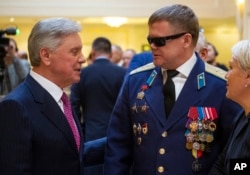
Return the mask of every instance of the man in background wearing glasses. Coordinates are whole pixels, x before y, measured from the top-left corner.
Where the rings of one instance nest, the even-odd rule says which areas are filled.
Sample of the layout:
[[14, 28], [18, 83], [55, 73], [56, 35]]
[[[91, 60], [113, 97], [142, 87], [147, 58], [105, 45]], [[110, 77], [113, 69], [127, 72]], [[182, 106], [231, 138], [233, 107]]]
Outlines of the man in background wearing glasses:
[[[107, 140], [104, 169], [104, 175], [125, 175], [129, 174], [136, 175], [140, 174], [147, 175], [158, 174], [183, 175], [181, 174], [192, 175], [197, 174], [202, 175], [206, 175], [225, 144], [231, 129], [233, 118], [240, 110], [240, 107], [225, 97], [226, 87], [226, 82], [224, 78], [225, 72], [222, 70], [206, 64], [195, 51], [195, 47], [198, 39], [199, 31], [199, 25], [198, 20], [192, 9], [184, 5], [176, 4], [161, 8], [153, 13], [150, 17], [148, 23], [149, 31], [147, 39], [151, 47], [153, 58], [153, 63], [138, 68], [132, 71], [126, 79], [112, 114], [107, 135]], [[174, 100], [169, 99], [170, 95]], [[175, 75], [170, 75], [170, 73], [175, 73]], [[171, 104], [174, 106], [170, 109]]]

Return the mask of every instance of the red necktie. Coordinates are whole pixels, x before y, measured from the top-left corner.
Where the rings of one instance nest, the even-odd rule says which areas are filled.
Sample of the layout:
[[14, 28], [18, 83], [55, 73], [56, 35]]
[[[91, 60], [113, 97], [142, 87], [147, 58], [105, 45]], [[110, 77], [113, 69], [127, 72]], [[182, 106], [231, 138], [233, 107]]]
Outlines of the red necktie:
[[63, 105], [64, 113], [68, 122], [69, 125], [71, 129], [77, 146], [79, 152], [80, 144], [80, 136], [75, 122], [73, 117], [72, 112], [71, 105], [70, 105], [68, 97], [64, 91], [63, 94], [61, 98], [62, 102], [63, 100]]

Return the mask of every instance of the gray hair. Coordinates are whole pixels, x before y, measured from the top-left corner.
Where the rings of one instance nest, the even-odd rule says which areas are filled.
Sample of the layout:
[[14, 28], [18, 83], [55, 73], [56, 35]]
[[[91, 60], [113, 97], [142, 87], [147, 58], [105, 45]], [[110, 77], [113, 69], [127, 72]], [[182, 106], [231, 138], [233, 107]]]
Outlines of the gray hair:
[[155, 11], [150, 17], [148, 21], [148, 25], [151, 26], [153, 23], [161, 21], [166, 21], [170, 23], [174, 28], [173, 29], [174, 31], [178, 31], [179, 33], [184, 32], [190, 33], [192, 36], [193, 40], [193, 44], [195, 47], [198, 39], [199, 31], [199, 24], [198, 19], [193, 10], [188, 7], [184, 5], [178, 4], [173, 4], [175, 5], [166, 6]]
[[200, 30], [198, 39], [195, 50], [198, 52], [203, 48], [206, 48], [207, 46], [207, 41], [205, 36], [203, 32], [201, 32]]
[[81, 31], [81, 26], [76, 22], [70, 19], [64, 18], [47, 18], [36, 23], [31, 32], [28, 39], [28, 48], [30, 59], [31, 65], [34, 66], [39, 66], [40, 64], [40, 55], [39, 53], [41, 48], [47, 48], [51, 50], [54, 50], [59, 47], [63, 39], [63, 37], [73, 33], [77, 33]]
[[244, 70], [249, 70], [250, 68], [250, 40], [242, 40], [238, 42], [232, 47], [232, 51], [233, 59], [237, 60], [238, 63], [240, 67]]

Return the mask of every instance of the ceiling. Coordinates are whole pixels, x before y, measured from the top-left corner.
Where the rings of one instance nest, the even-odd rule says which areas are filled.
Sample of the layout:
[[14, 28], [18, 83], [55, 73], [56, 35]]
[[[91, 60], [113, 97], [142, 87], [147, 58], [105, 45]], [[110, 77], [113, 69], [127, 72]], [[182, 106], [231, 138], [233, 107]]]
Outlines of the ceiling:
[[211, 25], [215, 25], [217, 20], [219, 24], [222, 18], [230, 21], [234, 18], [236, 11], [236, 0], [164, 0], [116, 0], [41, 0], [0, 0], [0, 23], [10, 23], [10, 19], [14, 19], [14, 23], [34, 23], [41, 18], [56, 16], [71, 17], [83, 23], [91, 23], [95, 24], [102, 23], [102, 17], [107, 16], [117, 16], [128, 17], [128, 24], [138, 24], [145, 23], [150, 15], [157, 9], [166, 5], [176, 3], [185, 4], [192, 8], [200, 19], [207, 20]]

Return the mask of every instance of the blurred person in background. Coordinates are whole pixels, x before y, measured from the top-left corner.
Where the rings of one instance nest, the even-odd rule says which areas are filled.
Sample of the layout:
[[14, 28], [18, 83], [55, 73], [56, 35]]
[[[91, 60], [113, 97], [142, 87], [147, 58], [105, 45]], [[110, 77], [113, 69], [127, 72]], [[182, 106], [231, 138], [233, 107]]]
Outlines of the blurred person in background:
[[6, 53], [3, 59], [5, 61], [3, 62], [4, 66], [2, 78], [0, 84], [0, 95], [5, 95], [12, 91], [15, 88], [25, 79], [28, 74], [30, 70], [30, 65], [28, 61], [27, 60], [23, 60], [18, 57], [18, 49], [16, 41], [12, 38], [8, 38], [9, 40], [9, 45], [7, 48]]
[[28, 53], [27, 52], [23, 50], [19, 50], [18, 53], [18, 57], [22, 59], [28, 60]]
[[[82, 127], [85, 141], [90, 141], [104, 137], [106, 137], [106, 134], [110, 117], [123, 81], [125, 75], [126, 69], [113, 64], [110, 60], [112, 52], [111, 49], [111, 43], [108, 38], [102, 37], [98, 37], [92, 42], [92, 47], [91, 54], [93, 62], [92, 64], [86, 67], [81, 70], [80, 82], [72, 85], [71, 89], [70, 98], [73, 110], [74, 110], [78, 117], [82, 122]], [[97, 166], [91, 167], [85, 169], [85, 175], [103, 175], [103, 168], [102, 164]]]
[[122, 46], [116, 45], [118, 44], [113, 44], [112, 47], [112, 54], [110, 60], [111, 62], [119, 66], [120, 67], [124, 66], [123, 65], [123, 58], [122, 60], [123, 55], [123, 51], [121, 47]]
[[124, 68], [128, 68], [129, 65], [131, 60], [134, 56], [136, 53], [137, 52], [133, 49], [125, 49], [127, 50], [123, 51], [123, 66]]
[[216, 59], [219, 54], [219, 53], [216, 48], [212, 43], [208, 42], [207, 43], [207, 48], [208, 52], [207, 55], [206, 62], [212, 65], [220, 68], [226, 71], [228, 71], [227, 65], [226, 67], [224, 64], [220, 63], [218, 63]]

